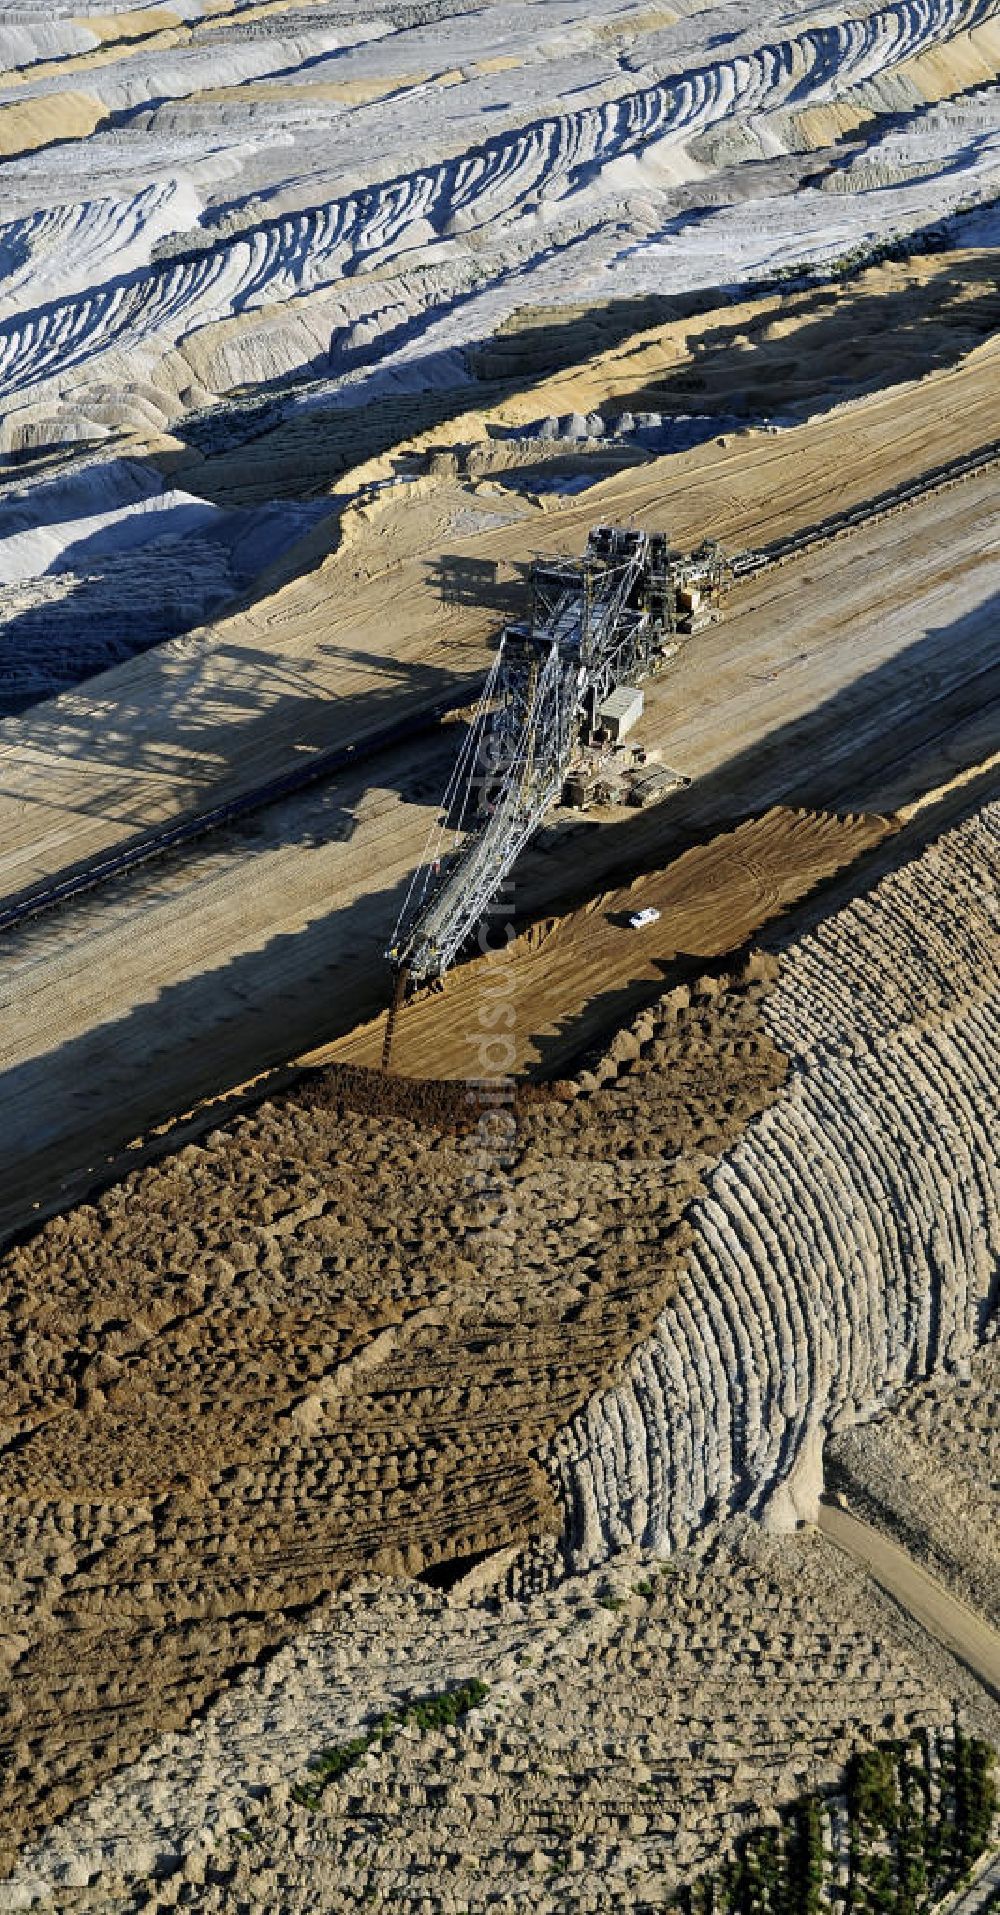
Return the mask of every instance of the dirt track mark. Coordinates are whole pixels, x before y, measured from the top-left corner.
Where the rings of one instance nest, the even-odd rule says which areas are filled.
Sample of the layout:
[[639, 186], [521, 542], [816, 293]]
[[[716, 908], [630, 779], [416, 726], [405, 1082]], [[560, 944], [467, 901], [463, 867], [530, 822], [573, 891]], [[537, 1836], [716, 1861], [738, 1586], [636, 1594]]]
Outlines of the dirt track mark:
[[[614, 890], [595, 895], [572, 914], [538, 922], [505, 948], [502, 969], [512, 1070], [555, 1075], [634, 1009], [637, 998], [650, 998], [677, 962], [689, 971], [698, 960], [717, 958], [743, 945], [781, 911], [881, 841], [892, 827], [878, 816], [839, 817], [777, 807], [684, 852], [660, 870], [647, 871]], [[394, 1028], [393, 1070], [404, 1075], [462, 1079], [470, 1074], [480, 1011], [487, 1008], [493, 964], [474, 960], [451, 971], [441, 991], [426, 991], [405, 1005]], [[385, 1025], [383, 1016], [316, 1054], [316, 1061], [337, 1060], [372, 1066], [380, 1059]], [[650, 905], [661, 913], [659, 922], [638, 931], [627, 925], [628, 915]]]

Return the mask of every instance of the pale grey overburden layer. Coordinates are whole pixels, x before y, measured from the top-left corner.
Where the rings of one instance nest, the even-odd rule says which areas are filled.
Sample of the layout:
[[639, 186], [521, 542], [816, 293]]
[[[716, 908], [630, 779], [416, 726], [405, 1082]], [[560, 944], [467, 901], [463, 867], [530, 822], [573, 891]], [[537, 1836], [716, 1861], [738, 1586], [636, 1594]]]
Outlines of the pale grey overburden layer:
[[1000, 1158], [995, 1121], [1000, 1004], [1000, 805], [991, 805], [819, 927], [787, 953], [765, 1014], [772, 1036], [793, 1062], [787, 1089], [720, 1165], [690, 1216], [695, 1241], [682, 1285], [618, 1388], [593, 1402], [557, 1445], [556, 1459], [570, 1520], [573, 1559], [582, 1566], [629, 1542], [666, 1551], [683, 1545], [711, 1517], [745, 1506], [781, 1524], [814, 1512], [823, 1435], [863, 1420], [912, 1380], [965, 1364], [980, 1341], [996, 1334], [1000, 1270]]
[[[801, 261], [819, 262], [892, 233], [914, 233], [995, 192], [1000, 166], [989, 30], [969, 55], [968, 27], [995, 28], [999, 0], [902, 0], [888, 7], [860, 3], [839, 19], [809, 6], [651, 10], [635, 4], [595, 10], [581, 0], [489, 6], [294, 7], [259, 18], [244, 8], [235, 22], [200, 21], [193, 1], [181, 11], [193, 27], [107, 47], [66, 10], [20, 9], [5, 55], [23, 71], [0, 87], [0, 111], [52, 110], [82, 93], [106, 114], [94, 133], [5, 160], [0, 246], [0, 456], [26, 501], [47, 511], [47, 491], [33, 492], [32, 465], [68, 459], [100, 503], [104, 468], [128, 452], [186, 460], [185, 485], [198, 487], [197, 455], [252, 446], [256, 434], [300, 411], [324, 413], [430, 392], [477, 392], [469, 351], [524, 306], [596, 308], [646, 292], [731, 291]], [[124, 518], [122, 548], [54, 582], [44, 556], [0, 607], [8, 647], [0, 660], [0, 709], [14, 710], [136, 649]], [[180, 569], [164, 544], [141, 621], [144, 644], [188, 631], [253, 581], [213, 537]], [[930, 107], [912, 71], [912, 56], [956, 44], [953, 96]], [[284, 515], [286, 550], [302, 530], [294, 511]], [[863, 131], [838, 145], [839, 113]], [[275, 557], [273, 513], [260, 551]], [[205, 471], [207, 505], [222, 503]], [[985, 82], [965, 98], [969, 75]]]
[[[281, 302], [415, 253], [422, 264], [443, 264], [439, 249], [503, 227], [532, 200], [550, 205], [607, 183], [608, 169], [641, 156], [647, 167], [660, 143], [678, 144], [733, 114], [751, 115], [793, 102], [799, 109], [868, 80], [927, 45], [997, 14], [997, 0], [902, 0], [878, 14], [760, 46], [753, 56], [721, 59], [598, 105], [588, 105], [503, 134], [452, 161], [421, 169], [296, 215], [261, 224], [249, 234], [185, 258], [181, 255], [0, 325], [0, 395], [11, 398], [51, 377], [60, 377], [126, 340], [130, 350], [156, 340], [163, 351], [195, 327], [269, 303]], [[644, 184], [628, 176], [610, 186], [626, 192]]]

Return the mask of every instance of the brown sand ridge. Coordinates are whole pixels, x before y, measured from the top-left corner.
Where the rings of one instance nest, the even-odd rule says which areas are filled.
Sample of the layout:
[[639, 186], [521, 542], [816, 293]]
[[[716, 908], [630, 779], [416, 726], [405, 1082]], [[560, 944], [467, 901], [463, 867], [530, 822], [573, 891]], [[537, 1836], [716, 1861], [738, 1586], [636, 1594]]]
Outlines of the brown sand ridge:
[[107, 109], [97, 97], [82, 91], [65, 91], [56, 99], [40, 98], [25, 102], [16, 102], [0, 107], [0, 158], [9, 158], [43, 148], [55, 141], [70, 138], [83, 139], [90, 135], [107, 116]]
[[[0, 1497], [8, 1573], [0, 1821], [11, 1845], [43, 1825], [165, 1727], [180, 1725], [238, 1668], [293, 1630], [302, 1605], [368, 1569], [403, 1572], [525, 1540], [556, 1526], [551, 1487], [537, 1459], [545, 1444], [650, 1329], [673, 1283], [687, 1236], [682, 1215], [705, 1170], [777, 1092], [786, 1068], [757, 1021], [771, 960], [757, 959], [740, 980], [674, 989], [619, 1034], [592, 1076], [520, 1098], [512, 1129], [484, 1142], [461, 1087], [400, 1085], [345, 1067], [318, 1073], [299, 1088], [49, 1225], [0, 1264], [4, 1392]], [[508, 1158], [505, 1206], [477, 1199], [474, 1180], [501, 1150]]]
[[[711, 959], [733, 951], [787, 907], [882, 840], [890, 826], [878, 816], [837, 816], [777, 807], [686, 851], [661, 869], [643, 873], [613, 890], [600, 893], [572, 913], [538, 922], [507, 945], [501, 936], [504, 1004], [511, 1008], [502, 1025], [511, 1045], [510, 1070], [555, 1072], [626, 1013], [636, 994], [649, 998], [651, 988], [679, 958]], [[397, 1022], [392, 1045], [392, 1071], [411, 1076], [464, 1077], [473, 1069], [478, 1009], [484, 998], [484, 965], [473, 961], [448, 973], [443, 990], [426, 991], [408, 1003]], [[325, 1048], [311, 1060], [377, 1066], [381, 1058], [386, 1018], [381, 1016]], [[660, 921], [638, 929], [627, 924], [629, 915], [650, 906], [660, 912]]]
[[[525, 308], [471, 355], [479, 380], [510, 383], [487, 404], [407, 442], [414, 446], [487, 438], [493, 425], [525, 426], [547, 415], [648, 409], [746, 414], [749, 423], [796, 408], [828, 410], [832, 378], [838, 378], [840, 400], [868, 392], [877, 404], [892, 406], [899, 382], [946, 368], [987, 341], [989, 356], [995, 354], [998, 307], [994, 256], [986, 247], [874, 264], [850, 280], [798, 291], [768, 292], [707, 310], [698, 300], [648, 295], [599, 307]], [[838, 472], [845, 501], [853, 490], [850, 467]], [[900, 451], [883, 440], [880, 451], [889, 463]], [[707, 450], [701, 447], [691, 461], [694, 471]]]
[[[467, 355], [477, 385], [397, 395], [391, 409], [343, 406], [323, 417], [321, 434], [296, 413], [237, 447], [205, 456], [178, 438], [164, 438], [150, 450], [170, 481], [232, 503], [349, 489], [392, 477], [399, 452], [475, 446], [501, 465], [523, 464], [527, 452], [498, 434], [573, 412], [640, 410], [744, 416], [752, 429], [773, 415], [827, 415], [835, 378], [837, 402], [864, 397], [872, 412], [853, 444], [851, 414], [834, 412], [829, 430], [846, 438], [850, 454], [824, 470], [832, 501], [842, 505], [948, 456], [950, 440], [978, 444], [994, 378], [998, 302], [993, 255], [986, 247], [881, 262], [846, 280], [798, 291], [773, 291], [714, 306], [702, 295], [646, 295], [584, 306], [525, 307]], [[758, 485], [745, 491], [741, 466], [761, 464], [772, 479], [787, 448], [798, 470], [803, 450], [785, 434], [776, 442], [699, 448], [658, 462], [656, 476], [681, 537], [704, 535], [707, 506], [720, 536], [743, 537]], [[220, 344], [237, 337], [236, 321], [206, 325], [185, 342], [180, 363], [210, 385]], [[763, 500], [796, 523], [794, 488], [768, 488]], [[624, 491], [648, 483], [649, 463], [645, 461], [620, 477]], [[968, 395], [946, 392], [951, 378], [966, 358]], [[917, 443], [924, 413], [936, 417], [929, 451]], [[955, 409], [977, 405], [971, 388], [984, 382], [978, 420]], [[932, 384], [902, 392], [902, 382], [929, 378]], [[718, 492], [725, 466], [734, 490]], [[370, 514], [364, 506], [347, 524], [363, 523]], [[418, 494], [409, 486], [408, 511]], [[811, 477], [802, 466], [804, 492]]]

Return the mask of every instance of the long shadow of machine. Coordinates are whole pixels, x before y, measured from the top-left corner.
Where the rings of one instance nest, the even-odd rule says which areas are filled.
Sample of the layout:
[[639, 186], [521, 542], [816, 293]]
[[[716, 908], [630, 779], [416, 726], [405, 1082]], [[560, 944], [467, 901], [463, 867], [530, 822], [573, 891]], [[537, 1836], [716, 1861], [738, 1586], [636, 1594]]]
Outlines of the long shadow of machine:
[[526, 611], [529, 601], [530, 562], [517, 563], [450, 553], [440, 556], [429, 572], [429, 582], [437, 591], [442, 605], [488, 610], [503, 616], [514, 617]]

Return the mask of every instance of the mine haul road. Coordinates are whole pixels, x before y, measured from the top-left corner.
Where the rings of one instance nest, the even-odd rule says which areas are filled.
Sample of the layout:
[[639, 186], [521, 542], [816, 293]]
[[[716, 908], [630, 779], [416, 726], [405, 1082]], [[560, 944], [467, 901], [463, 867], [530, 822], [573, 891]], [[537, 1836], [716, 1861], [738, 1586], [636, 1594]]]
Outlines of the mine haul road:
[[[8, 1232], [65, 1204], [101, 1178], [129, 1141], [202, 1099], [349, 1030], [383, 1004], [389, 979], [381, 954], [453, 760], [456, 732], [447, 723], [344, 774], [3, 937], [0, 1114], [6, 1146], [0, 1180], [0, 1231]], [[994, 546], [996, 476], [990, 472], [737, 588], [724, 623], [699, 636], [648, 690], [642, 738], [694, 782], [652, 812], [544, 837], [517, 868], [516, 905], [521, 914], [553, 909], [585, 887], [615, 882], [625, 864], [665, 862], [683, 845], [779, 802], [839, 811], [892, 811], [996, 749], [1000, 674], [996, 638], [1000, 558]], [[137, 803], [127, 803], [125, 754], [118, 759], [119, 800], [110, 806], [95, 786], [94, 761], [63, 756], [59, 802], [84, 832], [147, 829], [158, 760], [138, 751]], [[598, 486], [585, 510], [556, 515], [560, 537], [545, 528], [552, 547], [578, 548], [588, 523], [616, 508]], [[20, 722], [17, 753], [31, 724], [39, 737], [96, 692], [87, 686]], [[27, 876], [23, 833], [0, 853], [0, 897], [15, 894]], [[491, 619], [474, 608], [464, 661], [479, 657]], [[177, 779], [162, 762], [163, 814], [180, 811]], [[385, 686], [371, 692], [372, 729], [393, 713]], [[137, 660], [95, 685], [122, 684], [149, 660]], [[261, 771], [278, 769], [264, 726]], [[50, 871], [61, 869], [54, 835], [43, 854]], [[28, 801], [0, 796], [0, 819]], [[425, 701], [440, 693], [440, 677], [426, 674]], [[810, 502], [799, 506], [800, 524], [821, 515]]]
[[1000, 1699], [1000, 1633], [919, 1564], [897, 1542], [834, 1501], [821, 1504], [818, 1527], [833, 1544], [855, 1559], [925, 1630], [965, 1664], [993, 1695]]

